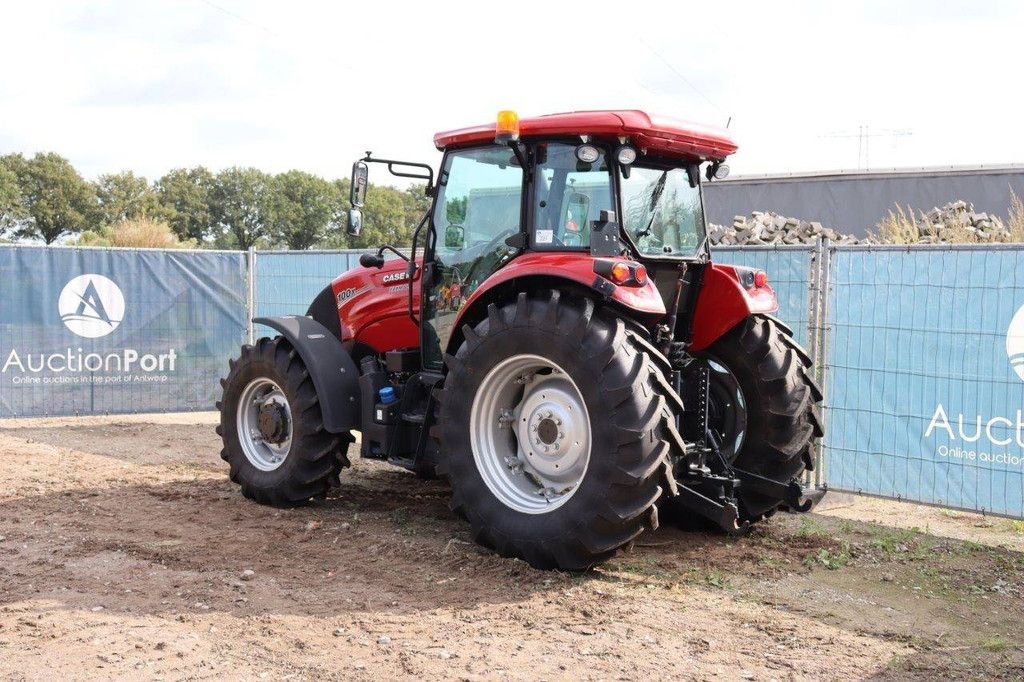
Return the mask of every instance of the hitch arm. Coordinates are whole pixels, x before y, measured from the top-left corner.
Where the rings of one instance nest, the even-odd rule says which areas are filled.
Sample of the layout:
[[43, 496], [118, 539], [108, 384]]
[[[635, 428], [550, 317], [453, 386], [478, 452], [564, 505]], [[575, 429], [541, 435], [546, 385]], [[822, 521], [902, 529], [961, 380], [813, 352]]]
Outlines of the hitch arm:
[[782, 498], [787, 508], [794, 512], [809, 512], [818, 504], [827, 492], [826, 488], [807, 490], [795, 479], [784, 483], [733, 467], [731, 472], [747, 489], [757, 491], [771, 497]]

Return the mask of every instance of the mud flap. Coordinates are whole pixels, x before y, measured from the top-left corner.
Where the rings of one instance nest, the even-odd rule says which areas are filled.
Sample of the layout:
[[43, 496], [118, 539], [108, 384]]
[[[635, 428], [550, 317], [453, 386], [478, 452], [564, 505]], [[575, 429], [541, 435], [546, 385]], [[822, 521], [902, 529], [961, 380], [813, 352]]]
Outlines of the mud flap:
[[287, 339], [302, 359], [313, 383], [321, 406], [324, 429], [330, 433], [341, 433], [360, 428], [360, 417], [361, 399], [358, 370], [353, 359], [330, 330], [311, 318], [303, 316], [256, 317], [253, 322], [271, 327]]

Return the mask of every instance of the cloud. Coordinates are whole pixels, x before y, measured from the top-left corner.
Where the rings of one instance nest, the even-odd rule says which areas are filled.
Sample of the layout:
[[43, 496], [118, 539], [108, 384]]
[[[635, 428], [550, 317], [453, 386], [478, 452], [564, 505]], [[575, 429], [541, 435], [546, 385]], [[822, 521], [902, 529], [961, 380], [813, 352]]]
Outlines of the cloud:
[[112, 77], [104, 78], [81, 100], [81, 104], [88, 106], [127, 107], [134, 106], [174, 106], [199, 103], [227, 103], [245, 94], [221, 73], [209, 69], [207, 65], [199, 63], [174, 65], [167, 71], [154, 77], [141, 80], [122, 80]]
[[498, 109], [513, 108], [525, 115], [575, 109], [629, 107], [722, 125], [730, 115], [742, 148], [732, 164], [735, 173], [786, 172], [857, 165], [857, 139], [824, 137], [868, 125], [874, 130], [912, 129], [911, 138], [871, 140], [871, 161], [874, 167], [1024, 161], [1024, 136], [1014, 134], [1024, 97], [1007, 70], [1016, 61], [1023, 5], [1012, 3], [920, 2], [901, 3], [737, 2], [666, 5], [656, 0], [637, 0], [626, 9], [619, 1], [591, 0], [584, 15], [576, 6], [521, 0], [511, 21], [496, 22], [468, 0], [450, 0], [443, 6], [387, 0], [353, 4], [260, 0], [194, 0], [139, 2], [111, 0], [91, 3], [14, 3], [5, 9], [5, 40], [0, 42], [0, 59], [8, 67], [0, 80], [1, 152], [52, 149], [70, 157], [88, 175], [127, 168], [154, 178], [173, 166], [201, 164], [216, 168], [245, 163], [269, 170], [302, 168], [330, 176], [346, 175], [352, 160], [370, 148], [383, 155], [438, 162], [431, 140], [433, 132], [491, 120]]
[[139, 11], [139, 3], [132, 0], [105, 1], [70, 6], [69, 13], [62, 23], [69, 34], [83, 36], [109, 43], [119, 43], [141, 41], [172, 44], [184, 48], [217, 44], [234, 33], [229, 17], [218, 13], [206, 11], [196, 11], [197, 7], [182, 3], [149, 3], [144, 11]]

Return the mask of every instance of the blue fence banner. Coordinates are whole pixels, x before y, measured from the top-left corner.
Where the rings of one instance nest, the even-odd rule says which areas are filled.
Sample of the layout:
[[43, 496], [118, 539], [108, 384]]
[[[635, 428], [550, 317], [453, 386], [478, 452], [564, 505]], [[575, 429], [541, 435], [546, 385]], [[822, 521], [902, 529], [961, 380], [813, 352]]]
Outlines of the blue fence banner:
[[226, 373], [226, 363], [247, 336], [245, 254], [237, 253], [78, 248], [1, 246], [0, 251], [0, 417], [210, 410], [219, 392], [218, 378]]
[[714, 263], [734, 265], [761, 269], [767, 273], [769, 284], [776, 293], [779, 300], [779, 310], [775, 315], [793, 329], [795, 338], [811, 352], [809, 332], [814, 323], [810, 318], [811, 303], [814, 299], [814, 283], [812, 279], [815, 251], [814, 247], [713, 247], [712, 254]]
[[[305, 314], [314, 297], [336, 277], [359, 264], [359, 257], [368, 251], [352, 250], [315, 252], [303, 251], [270, 252], [262, 251], [255, 253], [255, 317]], [[256, 337], [277, 333], [262, 326], [257, 326]], [[386, 259], [396, 257], [388, 253]]]
[[[714, 262], [764, 269], [781, 302], [778, 315], [817, 359], [826, 390], [826, 435], [815, 480], [836, 489], [1024, 518], [1024, 246], [970, 245], [933, 247], [846, 246], [715, 247]], [[250, 316], [303, 314], [315, 296], [338, 275], [356, 266], [362, 251], [258, 252], [171, 251], [2, 245], [0, 249], [0, 417], [212, 410], [220, 390], [218, 380], [249, 335], [274, 334], [269, 328], [250, 329]]]
[[832, 252], [826, 340], [827, 412], [825, 451], [828, 484], [832, 488], [1012, 516], [1024, 514], [1024, 249], [987, 246], [931, 249], [838, 248]]

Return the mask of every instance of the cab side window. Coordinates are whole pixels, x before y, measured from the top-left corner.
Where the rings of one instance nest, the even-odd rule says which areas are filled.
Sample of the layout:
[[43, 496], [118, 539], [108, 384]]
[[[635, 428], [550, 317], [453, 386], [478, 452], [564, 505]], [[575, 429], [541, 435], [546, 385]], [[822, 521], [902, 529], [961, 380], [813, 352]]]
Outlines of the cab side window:
[[536, 190], [533, 207], [535, 226], [532, 242], [533, 248], [542, 250], [590, 248], [590, 227], [602, 209], [614, 210], [611, 180], [604, 150], [592, 164], [577, 160], [574, 145], [558, 143], [538, 144], [536, 151], [537, 157]]

